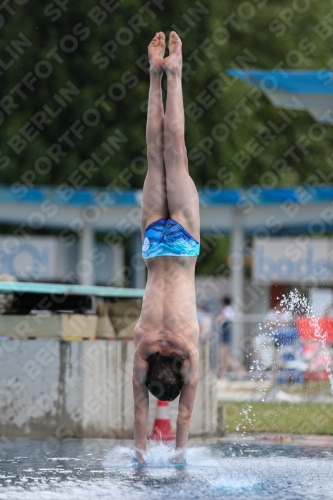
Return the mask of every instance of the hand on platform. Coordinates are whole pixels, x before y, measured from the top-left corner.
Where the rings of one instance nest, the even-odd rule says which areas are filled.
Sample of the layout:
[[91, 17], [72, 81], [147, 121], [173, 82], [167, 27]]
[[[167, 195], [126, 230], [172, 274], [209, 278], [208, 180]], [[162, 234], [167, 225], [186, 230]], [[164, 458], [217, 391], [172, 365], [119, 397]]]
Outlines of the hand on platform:
[[138, 463], [136, 464], [142, 465], [146, 465], [146, 463], [143, 457], [143, 452], [140, 450], [136, 450], [134, 461]]
[[185, 452], [186, 451], [182, 449], [178, 449], [177, 451], [176, 449], [176, 453], [175, 457], [170, 460], [170, 463], [176, 465], [185, 465], [186, 463]]

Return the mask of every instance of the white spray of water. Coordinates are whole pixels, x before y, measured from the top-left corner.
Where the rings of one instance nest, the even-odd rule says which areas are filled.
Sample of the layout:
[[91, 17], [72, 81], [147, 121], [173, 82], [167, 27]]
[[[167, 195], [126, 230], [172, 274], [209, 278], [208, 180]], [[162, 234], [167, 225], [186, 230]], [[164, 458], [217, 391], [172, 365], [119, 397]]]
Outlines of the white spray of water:
[[[310, 318], [316, 342], [319, 346], [321, 365], [320, 369], [328, 374], [332, 396], [333, 394], [333, 384], [332, 361], [326, 340], [326, 336], [320, 327], [319, 318], [314, 312], [312, 307], [306, 296], [300, 294], [297, 290], [293, 290], [287, 295], [282, 296], [280, 302], [280, 308], [275, 310], [275, 319], [273, 324], [269, 321], [259, 325], [259, 333], [261, 347], [266, 353], [264, 357], [260, 356], [255, 346], [252, 355], [252, 363], [249, 370], [252, 381], [258, 380], [263, 383], [265, 376], [266, 369], [277, 369], [276, 362], [274, 358], [273, 335], [275, 330], [284, 326], [285, 317], [293, 318], [292, 317], [304, 316]], [[253, 412], [251, 404], [245, 404], [239, 415], [239, 420], [236, 426], [236, 430], [241, 432], [245, 438], [247, 428], [251, 429], [256, 421], [256, 416]], [[269, 395], [267, 391], [271, 391], [272, 387], [258, 388], [261, 393], [260, 399], [264, 402]], [[303, 365], [303, 369], [307, 364], [301, 354], [301, 359], [297, 360], [299, 366]], [[254, 393], [251, 398], [254, 399]]]
[[314, 313], [313, 308], [306, 297], [301, 295], [297, 290], [289, 292], [289, 295], [283, 295], [280, 304], [282, 308], [290, 312], [295, 316], [303, 315], [310, 318], [312, 326], [314, 329], [314, 336], [316, 341], [320, 346], [321, 358], [324, 363], [323, 369], [327, 373], [331, 388], [332, 396], [333, 394], [333, 377], [331, 363], [331, 357], [326, 339], [326, 335], [320, 326], [319, 321], [319, 317]]
[[[148, 446], [146, 451], [143, 456], [147, 467], [174, 467], [172, 461], [178, 457], [179, 453], [174, 448], [174, 443], [167, 444], [157, 441], [152, 441]], [[133, 448], [122, 446], [117, 446], [111, 450], [105, 458], [103, 463], [105, 467], [132, 467], [135, 462], [135, 451]], [[218, 462], [212, 456], [211, 450], [207, 447], [189, 447], [186, 452], [186, 466], [195, 467], [218, 467]]]
[[251, 490], [259, 486], [260, 484], [258, 480], [253, 478], [243, 479], [241, 478], [239, 479], [227, 477], [219, 477], [219, 478], [211, 482], [211, 484], [214, 488], [218, 490], [222, 490], [227, 493], [235, 492], [239, 492]]
[[[270, 321], [263, 325], [259, 325], [259, 330], [267, 331], [268, 335], [263, 332], [260, 336], [264, 339], [262, 346], [266, 352], [272, 347], [272, 341], [274, 330], [284, 326], [283, 320], [287, 316], [296, 318], [300, 316], [304, 316], [310, 319], [311, 325], [314, 330], [315, 343], [319, 345], [321, 363], [325, 364], [320, 368], [327, 373], [330, 382], [332, 395], [333, 393], [333, 377], [331, 363], [331, 357], [326, 340], [326, 336], [320, 325], [318, 316], [314, 313], [313, 308], [306, 296], [300, 294], [297, 290], [293, 290], [287, 295], [282, 295], [280, 302], [280, 310], [276, 310], [276, 317], [273, 325]], [[250, 369], [254, 375], [262, 374], [268, 368], [273, 368], [274, 364], [273, 357], [268, 355], [266, 359], [254, 360], [253, 365]], [[261, 389], [263, 396], [262, 401], [265, 401], [266, 390]], [[263, 380], [262, 375], [259, 380]], [[303, 365], [305, 364], [303, 358]], [[281, 325], [279, 319], [281, 319]]]

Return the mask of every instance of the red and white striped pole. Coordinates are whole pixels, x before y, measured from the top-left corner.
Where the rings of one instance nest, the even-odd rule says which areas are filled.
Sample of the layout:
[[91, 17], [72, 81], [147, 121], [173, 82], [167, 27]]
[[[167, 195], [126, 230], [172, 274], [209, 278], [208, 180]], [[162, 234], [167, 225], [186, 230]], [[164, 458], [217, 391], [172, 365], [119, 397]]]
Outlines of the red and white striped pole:
[[154, 423], [152, 434], [147, 438], [150, 439], [166, 441], [174, 440], [176, 437], [172, 432], [172, 428], [169, 413], [169, 408], [168, 401], [164, 401], [158, 400], [157, 405], [156, 417]]

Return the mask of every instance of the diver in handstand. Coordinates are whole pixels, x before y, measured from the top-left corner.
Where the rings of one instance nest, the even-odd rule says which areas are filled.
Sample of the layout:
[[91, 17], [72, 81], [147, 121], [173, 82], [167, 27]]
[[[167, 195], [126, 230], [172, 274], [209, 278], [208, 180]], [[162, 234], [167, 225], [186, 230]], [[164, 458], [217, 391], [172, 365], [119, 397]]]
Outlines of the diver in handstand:
[[[141, 228], [143, 237], [142, 252], [148, 271], [148, 277], [140, 317], [134, 331], [135, 352], [133, 378], [134, 404], [134, 432], [137, 460], [144, 464], [143, 453], [146, 449], [148, 409], [148, 390], [159, 400], [173, 401], [180, 393], [176, 433], [176, 448], [179, 462], [183, 460], [189, 432], [191, 417], [198, 381], [198, 347], [199, 329], [196, 310], [195, 281], [195, 267], [200, 248], [200, 226], [198, 193], [188, 170], [188, 161], [184, 138], [184, 112], [182, 90], [182, 42], [175, 32], [170, 32], [168, 44], [169, 54], [165, 59], [165, 33], [158, 32], [148, 47], [150, 66], [150, 84], [146, 133], [148, 168], [143, 190]], [[166, 110], [164, 115], [161, 85], [163, 70], [167, 76], [167, 89]]]

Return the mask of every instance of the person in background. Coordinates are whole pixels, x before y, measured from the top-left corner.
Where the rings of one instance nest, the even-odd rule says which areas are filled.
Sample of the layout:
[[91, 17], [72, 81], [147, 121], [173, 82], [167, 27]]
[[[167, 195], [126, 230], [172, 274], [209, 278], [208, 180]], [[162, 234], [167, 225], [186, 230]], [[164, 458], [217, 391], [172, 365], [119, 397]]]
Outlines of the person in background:
[[234, 311], [232, 306], [230, 297], [226, 296], [221, 301], [221, 310], [215, 319], [219, 334], [219, 345], [220, 363], [219, 378], [223, 379], [227, 378], [228, 368], [237, 372], [244, 372], [246, 368], [231, 358], [229, 354], [229, 350], [232, 338], [232, 325], [234, 318]]

